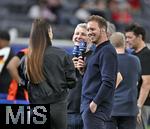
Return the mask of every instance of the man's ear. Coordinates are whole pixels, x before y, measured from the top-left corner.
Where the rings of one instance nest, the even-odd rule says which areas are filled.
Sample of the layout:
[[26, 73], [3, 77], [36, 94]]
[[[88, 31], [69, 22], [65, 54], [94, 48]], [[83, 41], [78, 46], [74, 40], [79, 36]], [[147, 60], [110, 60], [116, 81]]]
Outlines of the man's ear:
[[53, 38], [53, 33], [51, 29], [50, 30], [49, 28], [48, 33], [50, 40], [54, 39]]
[[75, 42], [74, 33], [72, 36], [72, 41]]
[[142, 39], [142, 35], [140, 34], [137, 36], [141, 39]]
[[107, 31], [103, 28], [101, 28], [101, 32], [105, 32]]

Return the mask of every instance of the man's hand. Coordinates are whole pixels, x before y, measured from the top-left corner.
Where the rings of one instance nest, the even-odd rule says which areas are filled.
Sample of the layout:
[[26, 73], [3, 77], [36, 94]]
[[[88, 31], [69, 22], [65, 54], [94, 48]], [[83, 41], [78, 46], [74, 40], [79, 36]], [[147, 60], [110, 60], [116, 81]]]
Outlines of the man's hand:
[[77, 67], [77, 68], [81, 74], [84, 74], [85, 68], [85, 63], [81, 56], [78, 58]]
[[77, 57], [73, 57], [72, 60], [74, 64], [75, 68], [77, 68], [78, 58]]
[[92, 113], [95, 113], [97, 108], [97, 104], [96, 103], [92, 101], [89, 106], [90, 106], [90, 109]]
[[141, 107], [137, 107], [139, 108], [139, 112], [137, 116], [137, 122], [140, 124], [142, 122], [142, 118], [141, 113], [142, 115]]

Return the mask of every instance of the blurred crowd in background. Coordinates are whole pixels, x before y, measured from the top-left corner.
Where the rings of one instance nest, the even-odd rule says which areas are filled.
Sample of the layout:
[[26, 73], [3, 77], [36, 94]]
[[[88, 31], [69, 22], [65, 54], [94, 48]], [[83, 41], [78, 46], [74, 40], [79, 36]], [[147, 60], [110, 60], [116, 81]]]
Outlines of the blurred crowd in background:
[[1, 30], [7, 30], [9, 31], [13, 38], [20, 37], [28, 37], [31, 26], [33, 19], [38, 17], [42, 17], [48, 20], [52, 25], [54, 31], [55, 39], [71, 39], [74, 28], [78, 23], [85, 21], [85, 19], [89, 16], [93, 14], [96, 14], [104, 17], [109, 21], [115, 24], [117, 28], [117, 31], [123, 31], [126, 25], [130, 23], [133, 21], [138, 23], [145, 27], [146, 30], [148, 35], [146, 41], [149, 42], [150, 38], [150, 23], [149, 25], [150, 14], [149, 10], [150, 6], [150, 0], [1, 0], [0, 3], [0, 13], [1, 21], [0, 19]]

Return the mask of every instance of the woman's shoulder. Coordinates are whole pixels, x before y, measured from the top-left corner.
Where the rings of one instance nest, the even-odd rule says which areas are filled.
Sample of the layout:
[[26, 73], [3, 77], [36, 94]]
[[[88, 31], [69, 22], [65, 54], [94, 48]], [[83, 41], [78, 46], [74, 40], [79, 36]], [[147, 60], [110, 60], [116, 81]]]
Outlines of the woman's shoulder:
[[51, 54], [62, 55], [60, 56], [65, 55], [67, 54], [67, 53], [65, 49], [54, 46], [49, 46], [46, 51], [46, 54]]

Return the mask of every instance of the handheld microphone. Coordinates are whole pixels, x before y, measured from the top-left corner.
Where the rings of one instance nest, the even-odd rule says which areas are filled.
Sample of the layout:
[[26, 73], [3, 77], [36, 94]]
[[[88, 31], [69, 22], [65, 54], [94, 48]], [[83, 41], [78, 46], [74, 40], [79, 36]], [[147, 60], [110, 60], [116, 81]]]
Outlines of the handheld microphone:
[[79, 49], [79, 45], [74, 45], [73, 52], [72, 50], [72, 54], [74, 57], [78, 57], [80, 52]]
[[87, 47], [87, 43], [83, 41], [80, 41], [79, 46], [79, 53], [80, 51], [79, 56], [83, 56], [81, 57], [84, 58], [84, 54], [86, 51]]

